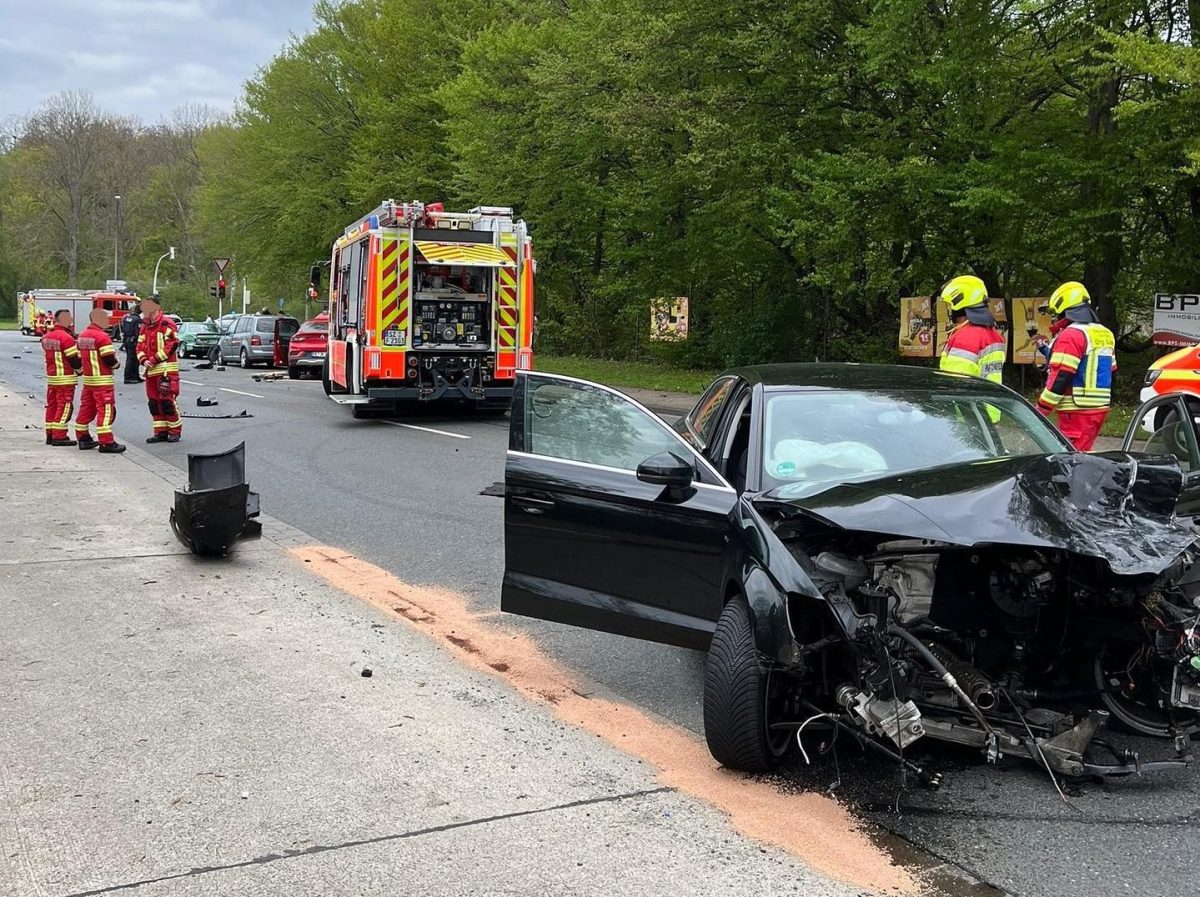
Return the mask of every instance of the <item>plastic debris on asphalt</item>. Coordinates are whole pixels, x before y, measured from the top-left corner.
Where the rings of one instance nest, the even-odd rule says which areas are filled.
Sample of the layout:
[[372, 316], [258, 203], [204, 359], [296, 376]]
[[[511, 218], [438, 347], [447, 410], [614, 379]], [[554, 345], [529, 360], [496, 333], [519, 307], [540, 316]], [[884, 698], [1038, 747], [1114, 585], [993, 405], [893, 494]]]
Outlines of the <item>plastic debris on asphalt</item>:
[[181, 413], [181, 418], [194, 419], [204, 419], [215, 420], [232, 419], [251, 418], [255, 415], [250, 414], [247, 410], [243, 409], [240, 413], [216, 414], [207, 414]]

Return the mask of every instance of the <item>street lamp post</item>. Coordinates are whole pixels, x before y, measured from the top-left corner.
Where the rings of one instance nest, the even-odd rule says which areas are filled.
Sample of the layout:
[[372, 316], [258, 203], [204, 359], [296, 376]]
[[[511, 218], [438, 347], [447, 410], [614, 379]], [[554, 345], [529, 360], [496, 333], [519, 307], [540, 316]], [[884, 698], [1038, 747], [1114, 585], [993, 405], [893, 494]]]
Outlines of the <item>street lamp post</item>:
[[114, 237], [114, 269], [113, 280], [119, 280], [119, 249], [120, 227], [120, 211], [121, 195], [113, 195], [116, 202], [116, 221]]
[[168, 253], [161, 255], [156, 263], [153, 279], [152, 294], [154, 297], [158, 297], [157, 282], [158, 272], [161, 261], [169, 257], [173, 261], [175, 257], [175, 247], [170, 245]]

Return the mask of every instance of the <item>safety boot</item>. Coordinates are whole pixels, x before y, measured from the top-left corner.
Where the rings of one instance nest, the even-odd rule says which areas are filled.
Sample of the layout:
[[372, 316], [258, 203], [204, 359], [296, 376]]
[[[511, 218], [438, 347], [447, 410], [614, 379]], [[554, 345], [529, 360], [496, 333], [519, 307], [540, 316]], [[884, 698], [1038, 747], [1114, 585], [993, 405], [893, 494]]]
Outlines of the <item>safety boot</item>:
[[51, 445], [59, 447], [68, 447], [77, 445], [77, 441], [64, 436], [63, 438], [56, 438], [51, 441]]
[[124, 444], [113, 442], [111, 443], [101, 443], [99, 446], [99, 453], [121, 453], [127, 450]]
[[94, 438], [89, 435], [80, 437], [78, 444], [79, 450], [89, 450], [97, 447], [98, 443]]
[[177, 443], [181, 441], [181, 436], [176, 434], [171, 434], [166, 437], [166, 441], [169, 443]]
[[157, 433], [146, 439], [146, 443], [155, 443], [168, 441], [168, 436], [164, 433]]

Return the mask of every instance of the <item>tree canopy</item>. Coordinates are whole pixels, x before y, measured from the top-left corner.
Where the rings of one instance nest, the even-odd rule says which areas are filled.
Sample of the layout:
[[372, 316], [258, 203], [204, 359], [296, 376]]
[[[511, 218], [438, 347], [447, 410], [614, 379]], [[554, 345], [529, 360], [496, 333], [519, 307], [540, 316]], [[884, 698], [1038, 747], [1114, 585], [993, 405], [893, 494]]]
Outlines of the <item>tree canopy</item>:
[[[233, 256], [258, 290], [295, 297], [342, 228], [386, 198], [513, 206], [531, 225], [539, 267], [539, 336], [543, 350], [621, 357], [644, 355], [649, 305], [656, 297], [689, 296], [692, 334], [685, 344], [653, 347], [656, 354], [703, 367], [774, 359], [891, 359], [899, 296], [928, 294], [954, 274], [977, 272], [996, 296], [1044, 295], [1065, 279], [1084, 279], [1107, 322], [1127, 329], [1155, 291], [1200, 291], [1200, 54], [1194, 46], [1200, 3], [1174, 0], [754, 0], [733, 4], [680, 0], [319, 0], [310, 33], [294, 39], [249, 82], [231, 118], [149, 130], [108, 118], [98, 133], [94, 171], [115, 172], [102, 147], [127, 130], [153, 151], [123, 158], [129, 173], [79, 176], [122, 185], [138, 197], [128, 236], [131, 253], [169, 238], [188, 245], [197, 266], [210, 255]], [[102, 272], [107, 185], [76, 197], [63, 170], [83, 164], [84, 140], [67, 153], [35, 115], [0, 161], [0, 277], [67, 278]]]

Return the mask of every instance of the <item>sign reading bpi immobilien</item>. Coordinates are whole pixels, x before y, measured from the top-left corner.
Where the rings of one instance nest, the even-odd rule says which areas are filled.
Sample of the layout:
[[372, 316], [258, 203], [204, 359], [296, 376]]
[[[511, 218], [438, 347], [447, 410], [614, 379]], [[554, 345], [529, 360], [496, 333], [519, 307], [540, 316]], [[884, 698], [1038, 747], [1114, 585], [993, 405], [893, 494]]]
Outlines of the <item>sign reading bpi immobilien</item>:
[[1200, 294], [1177, 294], [1155, 293], [1153, 327], [1153, 344], [1163, 346], [1190, 346], [1200, 343]]

